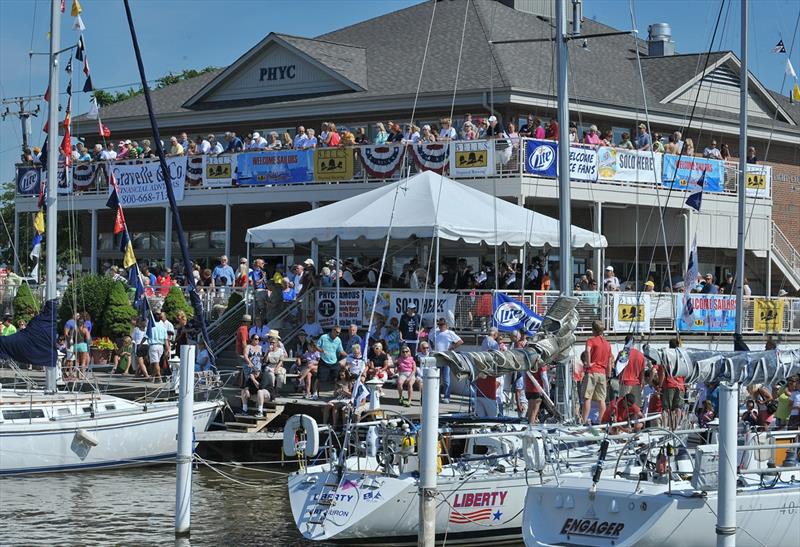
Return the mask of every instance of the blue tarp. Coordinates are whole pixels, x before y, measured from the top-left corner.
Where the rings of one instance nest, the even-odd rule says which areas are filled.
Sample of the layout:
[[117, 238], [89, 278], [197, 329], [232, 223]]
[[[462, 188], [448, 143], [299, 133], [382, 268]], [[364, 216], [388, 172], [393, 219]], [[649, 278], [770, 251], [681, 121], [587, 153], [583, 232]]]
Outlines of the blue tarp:
[[57, 363], [57, 353], [56, 349], [57, 333], [56, 323], [57, 301], [54, 299], [47, 302], [40, 313], [29, 322], [27, 327], [10, 336], [0, 337], [0, 360], [12, 360], [22, 363], [27, 363], [40, 366], [54, 367]]

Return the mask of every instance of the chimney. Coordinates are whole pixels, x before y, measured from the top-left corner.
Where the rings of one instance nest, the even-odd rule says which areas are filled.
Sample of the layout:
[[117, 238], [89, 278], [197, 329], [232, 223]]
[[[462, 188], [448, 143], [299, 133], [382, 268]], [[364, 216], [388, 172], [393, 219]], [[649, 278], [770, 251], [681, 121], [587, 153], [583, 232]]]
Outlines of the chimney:
[[648, 55], [651, 57], [673, 56], [675, 51], [674, 43], [671, 39], [671, 28], [669, 24], [665, 23], [656, 23], [648, 26]]

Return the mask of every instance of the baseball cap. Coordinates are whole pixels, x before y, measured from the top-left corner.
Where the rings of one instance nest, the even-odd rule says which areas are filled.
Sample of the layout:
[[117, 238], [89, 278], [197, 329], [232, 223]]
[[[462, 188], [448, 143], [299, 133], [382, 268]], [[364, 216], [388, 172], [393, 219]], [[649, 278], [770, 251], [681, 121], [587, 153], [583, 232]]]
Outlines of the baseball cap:
[[654, 282], [649, 280], [645, 282], [645, 286], [654, 287]]
[[439, 317], [437, 321], [437, 324], [446, 324], [446, 319], [442, 317]]
[[613, 266], [607, 266], [606, 269], [606, 271], [612, 271], [613, 273], [614, 269]]
[[496, 122], [497, 120], [496, 116], [493, 115], [488, 118], [489, 123], [490, 122]]
[[418, 306], [414, 303], [412, 302], [407, 305], [407, 309], [416, 309], [417, 307]]

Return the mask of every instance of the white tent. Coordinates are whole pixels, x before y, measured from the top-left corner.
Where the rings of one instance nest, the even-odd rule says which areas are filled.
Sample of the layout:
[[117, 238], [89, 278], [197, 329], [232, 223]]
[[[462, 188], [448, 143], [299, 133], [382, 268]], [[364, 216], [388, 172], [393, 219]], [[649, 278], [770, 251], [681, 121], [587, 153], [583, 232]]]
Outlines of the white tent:
[[[557, 247], [559, 242], [559, 221], [487, 194], [435, 173], [428, 171], [417, 175], [335, 203], [274, 222], [248, 229], [247, 240], [250, 244], [270, 244], [284, 246], [316, 240], [322, 242], [336, 239], [353, 240], [360, 238], [375, 240], [384, 239], [390, 226], [392, 239], [406, 239], [413, 235], [422, 238], [439, 238], [475, 244], [499, 245], [505, 243], [512, 246]], [[571, 231], [572, 248], [603, 248], [607, 246], [606, 238], [600, 234], [573, 226]]]

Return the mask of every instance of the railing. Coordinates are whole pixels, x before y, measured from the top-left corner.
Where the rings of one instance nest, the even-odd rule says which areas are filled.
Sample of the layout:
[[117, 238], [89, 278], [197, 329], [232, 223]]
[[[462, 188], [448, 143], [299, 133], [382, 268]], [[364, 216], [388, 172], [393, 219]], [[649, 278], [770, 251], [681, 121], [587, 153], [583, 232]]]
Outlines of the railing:
[[214, 349], [218, 354], [222, 351], [234, 340], [236, 331], [241, 323], [242, 318], [247, 309], [247, 299], [242, 299], [213, 322], [208, 329], [209, 338], [213, 341]]
[[[188, 162], [198, 162], [193, 168], [203, 173], [187, 180], [185, 189], [188, 194], [222, 188], [243, 188], [255, 186], [285, 186], [319, 184], [366, 183], [386, 183], [421, 171], [410, 145], [386, 145], [406, 147], [406, 152], [394, 172], [388, 176], [377, 176], [370, 174], [358, 151], [375, 145], [363, 145], [344, 148], [319, 148], [318, 151], [345, 150], [352, 151], [352, 157], [347, 156], [346, 161], [352, 161], [352, 176], [333, 175], [329, 173], [315, 178], [313, 165], [309, 167], [310, 179], [293, 182], [284, 180], [268, 181], [253, 185], [236, 183], [239, 156], [260, 152], [269, 155], [282, 153], [277, 151], [247, 151], [237, 154], [222, 154], [218, 156], [190, 156]], [[554, 175], [541, 172], [531, 173], [526, 166], [526, 145], [530, 139], [516, 138], [512, 139], [457, 141], [442, 143], [449, 147], [448, 157], [456, 157], [456, 147], [466, 143], [479, 149], [487, 145], [493, 148], [493, 167], [482, 173], [467, 167], [450, 169], [451, 163], [447, 160], [445, 170], [448, 177], [458, 180], [485, 180], [487, 176], [502, 178], [519, 177], [554, 178]], [[641, 178], [636, 170], [631, 176], [608, 175], [609, 171], [595, 158], [595, 167], [598, 171], [598, 177], [594, 182], [574, 180], [575, 184], [603, 184], [626, 187], [630, 186], [653, 187], [662, 185], [661, 181], [641, 182], [645, 177], [654, 178], [652, 170], [641, 169]], [[93, 170], [90, 184], [80, 187], [73, 185], [74, 195], [103, 195], [107, 193], [107, 174], [109, 165], [144, 161], [140, 160], [123, 160], [119, 162], [92, 162], [88, 164], [77, 162], [73, 169], [102, 166], [99, 177]], [[230, 159], [228, 165], [234, 181], [222, 184], [207, 177], [206, 158]], [[736, 193], [737, 166], [730, 162], [724, 162], [724, 176], [717, 193], [730, 195]], [[18, 197], [30, 196], [33, 200], [39, 192], [34, 192], [32, 185], [26, 185], [27, 191], [20, 195], [18, 186]], [[770, 199], [772, 191], [768, 190], [754, 197]], [[576, 149], [594, 150], [597, 148], [586, 145], [571, 145]], [[657, 172], [661, 173], [661, 154], [657, 156]], [[309, 150], [310, 163], [318, 161], [314, 153]], [[18, 164], [18, 169], [29, 169], [30, 165]], [[650, 153], [641, 153], [642, 157], [650, 157]], [[26, 179], [18, 174], [18, 180]]]
[[776, 251], [780, 258], [795, 275], [797, 280], [800, 280], [800, 252], [796, 249], [785, 235], [775, 223], [772, 223], [772, 240], [773, 250]]

